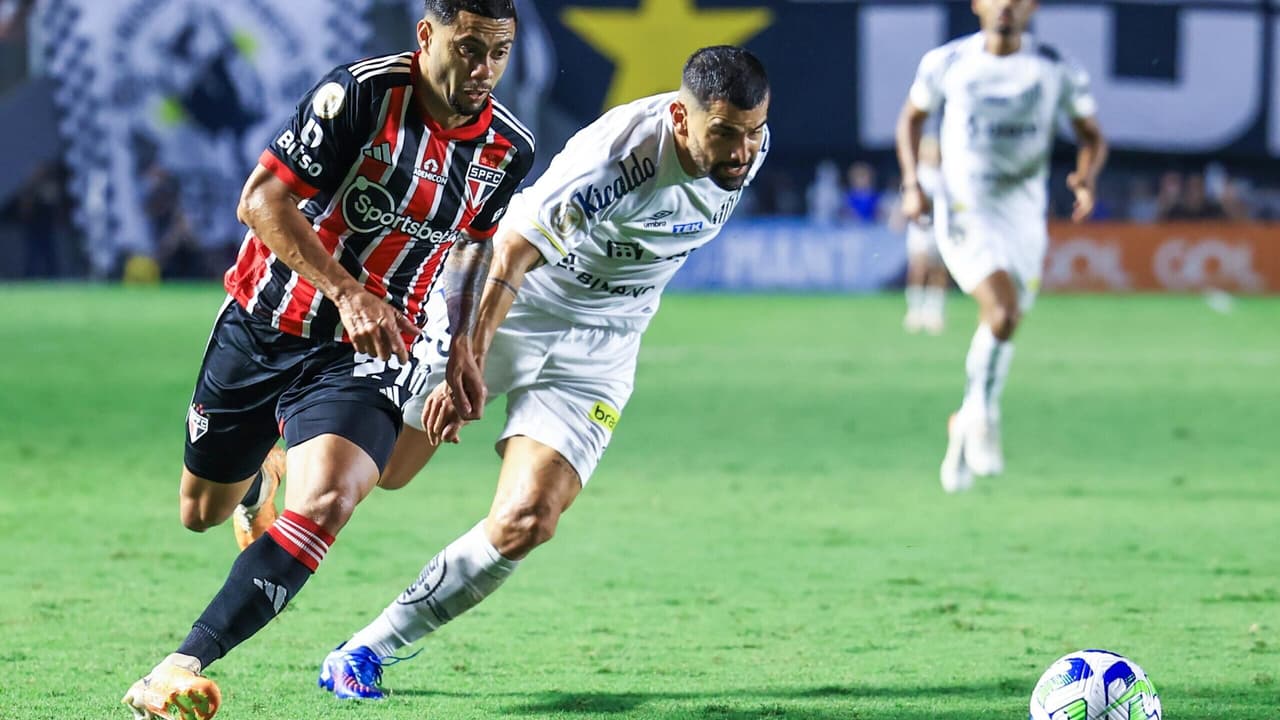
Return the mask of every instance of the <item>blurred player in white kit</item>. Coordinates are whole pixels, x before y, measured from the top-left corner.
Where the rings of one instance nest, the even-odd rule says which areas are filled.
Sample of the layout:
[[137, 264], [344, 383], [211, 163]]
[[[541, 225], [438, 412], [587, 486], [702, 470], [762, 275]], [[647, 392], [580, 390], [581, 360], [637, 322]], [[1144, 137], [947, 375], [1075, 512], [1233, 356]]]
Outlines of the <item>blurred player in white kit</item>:
[[1096, 106], [1085, 71], [1025, 31], [1037, 4], [1034, 0], [972, 0], [982, 30], [929, 51], [923, 57], [898, 122], [896, 140], [903, 181], [903, 212], [909, 221], [926, 212], [930, 204], [917, 175], [921, 129], [928, 115], [944, 107], [941, 125], [942, 183], [934, 203], [939, 250], [956, 283], [979, 302], [979, 323], [966, 358], [967, 384], [962, 405], [948, 423], [949, 443], [939, 474], [943, 486], [949, 493], [970, 487], [974, 478], [1003, 472], [999, 403], [1013, 354], [1012, 335], [1038, 290], [1048, 240], [1046, 184], [1057, 119], [1065, 114], [1078, 139], [1077, 165], [1066, 181], [1075, 195], [1073, 221], [1088, 219], [1094, 205], [1096, 179], [1106, 159], [1106, 144], [1095, 118]]
[[[928, 214], [922, 214], [905, 224], [908, 265], [905, 293], [907, 304], [907, 312], [903, 321], [904, 329], [910, 333], [926, 332], [936, 335], [943, 331], [945, 324], [945, 301], [949, 275], [941, 257], [932, 216]], [[920, 143], [916, 179], [922, 191], [931, 201], [941, 183], [939, 146], [936, 136], [923, 136]]]
[[454, 440], [461, 424], [479, 417], [483, 404], [473, 406], [442, 383], [470, 362], [483, 368], [482, 397], [507, 396], [507, 419], [496, 446], [503, 458], [497, 490], [488, 516], [433, 557], [416, 580], [364, 628], [324, 659], [318, 684], [341, 698], [381, 698], [380, 675], [396, 651], [426, 636], [493, 593], [532, 549], [551, 539], [559, 519], [582, 490], [602, 456], [630, 396], [642, 334], [658, 308], [663, 289], [691, 253], [717, 236], [768, 153], [769, 84], [763, 65], [750, 53], [738, 47], [716, 46], [698, 50], [685, 63], [680, 90], [648, 97], [614, 108], [572, 137], [538, 180], [514, 198], [497, 234], [495, 251], [474, 327], [453, 328], [453, 347], [439, 332], [415, 344], [414, 353], [428, 370], [430, 394], [417, 396], [404, 409], [405, 429], [380, 482], [385, 489], [403, 486], [426, 464], [442, 441]]

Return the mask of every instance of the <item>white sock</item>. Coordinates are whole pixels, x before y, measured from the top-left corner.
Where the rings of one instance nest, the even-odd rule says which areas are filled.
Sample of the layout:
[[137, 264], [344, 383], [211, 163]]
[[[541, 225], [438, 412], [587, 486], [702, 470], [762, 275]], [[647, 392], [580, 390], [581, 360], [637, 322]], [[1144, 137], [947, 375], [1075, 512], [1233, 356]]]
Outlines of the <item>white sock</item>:
[[940, 287], [933, 286], [929, 286], [923, 289], [923, 295], [922, 304], [925, 314], [932, 317], [942, 317], [944, 313], [945, 301], [945, 289]]
[[905, 293], [907, 304], [908, 313], [916, 313], [920, 311], [924, 304], [925, 295], [924, 288], [916, 285], [907, 285], [905, 289]]
[[986, 420], [999, 416], [998, 400], [1008, 374], [1013, 348], [1012, 343], [999, 341], [986, 324], [979, 324], [971, 343], [966, 359], [967, 385], [961, 413]]
[[503, 557], [487, 538], [482, 521], [435, 556], [423, 569], [419, 577], [371, 623], [356, 633], [347, 644], [348, 648], [367, 646], [381, 657], [392, 655], [398, 650], [415, 642], [474, 606], [501, 586], [520, 563]]

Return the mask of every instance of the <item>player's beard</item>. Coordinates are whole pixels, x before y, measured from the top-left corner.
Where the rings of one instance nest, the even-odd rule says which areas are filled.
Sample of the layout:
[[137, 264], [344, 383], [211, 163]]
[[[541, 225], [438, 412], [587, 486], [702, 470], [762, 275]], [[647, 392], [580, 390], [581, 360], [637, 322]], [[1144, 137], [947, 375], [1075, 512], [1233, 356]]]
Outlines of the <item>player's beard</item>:
[[[708, 177], [719, 187], [723, 190], [730, 191], [739, 190], [744, 184], [750, 172], [744, 172], [739, 175], [735, 176], [720, 173], [720, 171], [740, 167], [740, 165], [733, 163], [718, 163], [713, 165]], [[744, 166], [749, 167], [751, 163], [748, 163]]]
[[462, 116], [473, 117], [480, 113], [489, 99], [491, 91], [486, 91], [479, 101], [474, 102], [465, 95], [467, 89], [463, 88], [451, 93], [449, 99], [449, 103], [453, 110]]

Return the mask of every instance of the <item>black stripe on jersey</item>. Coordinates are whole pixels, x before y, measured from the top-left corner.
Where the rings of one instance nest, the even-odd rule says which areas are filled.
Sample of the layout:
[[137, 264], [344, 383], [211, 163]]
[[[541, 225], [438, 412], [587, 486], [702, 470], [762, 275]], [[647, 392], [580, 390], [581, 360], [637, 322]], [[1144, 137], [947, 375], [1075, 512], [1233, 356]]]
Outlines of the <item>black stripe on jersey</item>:
[[447, 181], [440, 191], [442, 196], [432, 217], [446, 226], [451, 226], [458, 215], [467, 194], [466, 177], [469, 166], [475, 159], [477, 149], [483, 147], [490, 134], [491, 130], [473, 141], [455, 142], [450, 144], [448, 156]]
[[[496, 125], [496, 130], [506, 138], [522, 152], [532, 153], [535, 149], [536, 143], [533, 133], [517, 119], [513, 113], [503, 105], [495, 100], [491, 99], [493, 123], [490, 125]], [[527, 144], [527, 148], [520, 143], [521, 138]]]
[[1055, 47], [1041, 43], [1036, 46], [1036, 53], [1040, 56], [1053, 63], [1061, 62], [1061, 55]]

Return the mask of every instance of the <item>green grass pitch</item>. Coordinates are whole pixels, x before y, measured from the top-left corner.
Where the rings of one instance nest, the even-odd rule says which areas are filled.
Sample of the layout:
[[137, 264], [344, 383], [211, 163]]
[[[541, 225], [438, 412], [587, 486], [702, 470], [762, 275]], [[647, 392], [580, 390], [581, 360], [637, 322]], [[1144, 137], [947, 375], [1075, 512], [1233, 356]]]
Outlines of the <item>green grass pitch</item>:
[[[281, 618], [210, 670], [225, 692], [221, 718], [788, 718], [890, 720], [1025, 718], [1029, 691], [1047, 663], [1069, 650], [1097, 646], [1127, 654], [1145, 667], [1161, 693], [1167, 718], [1275, 719], [1280, 705], [1280, 299], [1240, 299], [1229, 313], [1214, 312], [1198, 297], [1043, 297], [1021, 332], [1005, 402], [1007, 473], [957, 497], [942, 494], [937, 479], [946, 416], [957, 405], [974, 308], [966, 299], [950, 303], [948, 332], [940, 338], [904, 336], [897, 297], [672, 296], [644, 341], [636, 391], [600, 469], [549, 545], [535, 552], [501, 592], [427, 641], [422, 656], [387, 671], [392, 698], [380, 704], [340, 704], [314, 687], [320, 658], [393, 598], [435, 550], [470, 527], [487, 509], [498, 466], [491, 446], [502, 404], [404, 491], [376, 493], [361, 506], [315, 578]], [[186, 404], [220, 293], [211, 286], [148, 289], [0, 286], [0, 552], [0, 719], [128, 718], [118, 700], [129, 684], [175, 647], [222, 581], [235, 552], [229, 528], [194, 535], [178, 525], [176, 500]]]

